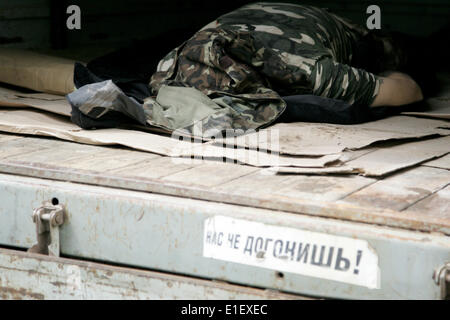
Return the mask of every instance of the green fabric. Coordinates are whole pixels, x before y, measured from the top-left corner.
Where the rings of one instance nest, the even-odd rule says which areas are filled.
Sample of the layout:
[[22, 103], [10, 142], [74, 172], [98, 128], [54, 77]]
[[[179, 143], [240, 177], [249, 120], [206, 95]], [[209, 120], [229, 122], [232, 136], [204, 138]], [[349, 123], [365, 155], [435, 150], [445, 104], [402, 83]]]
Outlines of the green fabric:
[[367, 71], [351, 67], [352, 49], [357, 39], [366, 33], [366, 31], [320, 8], [293, 4], [255, 3], [226, 14], [206, 26], [190, 39], [167, 55], [159, 64], [156, 73], [151, 77], [150, 86], [155, 94], [165, 85], [191, 87], [198, 89], [226, 109], [211, 115], [203, 120], [201, 126], [206, 129], [256, 129], [270, 124], [284, 111], [285, 103], [279, 96], [301, 94], [313, 94], [359, 104], [370, 105], [378, 92], [380, 79]]
[[84, 86], [68, 96], [69, 101], [92, 119], [97, 119], [110, 113], [122, 113], [145, 124], [161, 127], [170, 131], [183, 130], [184, 134], [208, 138], [226, 130], [233, 130], [241, 133], [270, 125], [281, 115], [287, 105], [281, 96], [310, 94], [343, 100], [351, 104], [370, 105], [378, 92], [380, 82], [376, 76], [366, 71], [351, 67], [352, 51], [356, 42], [366, 31], [320, 8], [293, 4], [255, 3], [226, 14], [206, 26], [162, 59], [150, 81], [153, 96], [145, 99], [143, 105], [126, 95], [110, 81]]
[[144, 109], [150, 102], [152, 105], [152, 117], [151, 124], [165, 127], [172, 130], [178, 128], [182, 128], [193, 125], [195, 122], [200, 121], [214, 114], [222, 109], [222, 108], [201, 92], [195, 88], [183, 87], [162, 86], [159, 91], [156, 99], [148, 97], [144, 104]]

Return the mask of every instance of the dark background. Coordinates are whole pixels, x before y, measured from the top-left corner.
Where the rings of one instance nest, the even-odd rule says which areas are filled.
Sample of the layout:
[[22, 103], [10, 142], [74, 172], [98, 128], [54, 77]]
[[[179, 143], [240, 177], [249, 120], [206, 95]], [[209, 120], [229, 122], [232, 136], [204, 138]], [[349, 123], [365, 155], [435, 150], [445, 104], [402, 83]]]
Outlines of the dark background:
[[[13, 47], [30, 49], [85, 61], [113, 50], [136, 42], [136, 40], [151, 39], [151, 45], [145, 48], [152, 59], [159, 59], [172, 48], [178, 45], [203, 26], [222, 14], [254, 1], [236, 0], [224, 0], [220, 1], [204, 0], [72, 0], [1, 0], [0, 5], [0, 47]], [[345, 0], [287, 1], [280, 2], [295, 2], [303, 4], [311, 4], [326, 8], [357, 23], [365, 25], [367, 17], [366, 8], [371, 4], [377, 4], [381, 7], [382, 28], [399, 31], [420, 36], [427, 36], [447, 25], [450, 19], [450, 0], [391, 0], [383, 1]], [[66, 25], [66, 7], [74, 3], [81, 7], [81, 30], [67, 30]], [[438, 37], [438, 41], [449, 41]]]

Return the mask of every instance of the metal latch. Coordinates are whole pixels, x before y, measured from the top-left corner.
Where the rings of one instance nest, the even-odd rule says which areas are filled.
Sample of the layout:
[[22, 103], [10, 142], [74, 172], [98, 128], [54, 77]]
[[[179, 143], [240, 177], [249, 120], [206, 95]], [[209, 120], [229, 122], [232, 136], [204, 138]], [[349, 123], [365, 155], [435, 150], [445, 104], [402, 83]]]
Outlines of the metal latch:
[[440, 286], [440, 291], [441, 299], [449, 299], [450, 297], [450, 262], [447, 262], [446, 264], [442, 266], [435, 270], [433, 277], [434, 280], [437, 285]]
[[33, 221], [36, 225], [37, 244], [33, 245], [28, 251], [29, 252], [44, 254], [58, 257], [60, 254], [59, 228], [64, 222], [64, 207], [60, 204], [55, 205], [49, 202], [44, 202], [42, 206], [34, 210], [32, 215]]

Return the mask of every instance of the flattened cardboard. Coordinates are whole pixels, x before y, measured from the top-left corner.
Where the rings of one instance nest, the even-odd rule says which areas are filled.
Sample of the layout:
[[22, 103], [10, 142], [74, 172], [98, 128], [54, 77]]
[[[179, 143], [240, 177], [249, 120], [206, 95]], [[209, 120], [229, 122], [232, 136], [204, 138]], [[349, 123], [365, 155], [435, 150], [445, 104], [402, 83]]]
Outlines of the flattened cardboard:
[[375, 151], [362, 156], [350, 161], [346, 162], [347, 165], [356, 169], [365, 176], [382, 176], [404, 168], [410, 167], [431, 159], [437, 158], [450, 152], [450, 136], [446, 136], [420, 141], [411, 142], [397, 145], [386, 148], [380, 148]]
[[267, 169], [269, 172], [273, 172], [279, 174], [304, 174], [311, 175], [334, 174], [347, 174], [358, 173], [353, 167], [342, 165], [344, 166], [336, 166], [320, 168], [312, 168], [290, 167], [271, 167]]
[[38, 111], [21, 109], [15, 110], [0, 110], [0, 131], [32, 135], [49, 136], [65, 140], [94, 145], [123, 145], [135, 149], [163, 155], [169, 155], [173, 149], [186, 147], [192, 143], [185, 142], [154, 134], [138, 131], [118, 129], [108, 129], [84, 130], [71, 122], [65, 117], [43, 113]]
[[64, 96], [42, 93], [22, 93], [18, 91], [4, 88], [0, 87], [0, 106], [9, 107], [30, 107], [42, 110], [64, 116], [70, 117], [71, 113], [71, 107], [70, 105]]
[[402, 112], [402, 114], [407, 115], [425, 117], [429, 118], [444, 119], [450, 120], [450, 97], [438, 97], [434, 98], [430, 98], [427, 104], [428, 106], [427, 111], [421, 112]]
[[216, 144], [223, 143], [229, 146], [243, 147], [253, 149], [265, 149], [283, 154], [296, 155], [317, 155], [335, 154], [347, 150], [354, 150], [366, 147], [376, 142], [398, 139], [421, 138], [433, 135], [450, 135], [450, 131], [441, 128], [450, 128], [450, 122], [443, 120], [429, 119], [404, 116], [396, 116], [372, 122], [354, 125], [342, 125], [311, 123], [279, 123], [267, 129], [237, 137], [228, 137], [224, 139], [217, 139]]
[[426, 99], [423, 103], [426, 107], [426, 111], [416, 112], [402, 112], [402, 114], [407, 115], [417, 116], [424, 117], [450, 120], [450, 88], [449, 79], [448, 75], [439, 75], [443, 78], [440, 79], [441, 84], [446, 82], [447, 84], [443, 86], [440, 93], [433, 97]]
[[118, 129], [83, 130], [63, 117], [30, 110], [0, 110], [0, 131], [36, 135], [50, 136], [66, 140], [89, 144], [102, 145], [112, 145], [116, 144], [125, 146], [135, 149], [173, 157], [193, 157], [204, 159], [227, 159], [255, 166], [291, 166], [320, 168], [339, 159], [340, 154], [328, 155], [320, 157], [285, 157], [252, 150], [241, 150], [219, 147], [209, 144], [200, 144], [178, 140], [146, 132]]
[[[238, 163], [261, 167], [273, 167], [272, 170], [281, 173], [304, 174], [349, 174], [358, 172], [368, 176], [381, 176], [422, 162], [445, 154], [450, 152], [450, 140], [443, 138], [430, 139], [423, 141], [405, 143], [383, 148], [382, 146], [357, 150], [340, 152], [316, 156], [287, 156], [274, 153], [268, 153], [263, 147], [259, 151], [240, 148], [224, 148], [211, 142], [201, 144], [178, 140], [163, 136], [146, 132], [132, 130], [112, 129], [84, 130], [70, 122], [68, 118], [32, 110], [16, 109], [0, 109], [0, 130], [5, 132], [52, 136], [66, 140], [95, 145], [122, 145], [135, 149], [173, 157], [193, 157], [202, 159], [231, 160]], [[385, 131], [380, 131], [380, 123], [366, 123], [364, 127], [365, 132], [398, 133], [404, 138], [404, 133], [412, 132], [414, 127], [418, 134], [450, 134], [450, 130], [438, 128], [449, 126], [448, 122], [444, 121], [401, 116], [388, 119], [381, 124]], [[55, 96], [48, 95], [39, 97], [39, 103], [46, 102], [60, 103]], [[316, 124], [291, 124], [289, 128], [311, 126]], [[21, 99], [28, 99], [29, 105], [35, 100], [28, 95]], [[333, 132], [338, 136], [342, 135], [340, 131], [333, 127]], [[338, 150], [342, 146], [337, 144], [334, 150]], [[279, 124], [281, 128], [287, 124]]]
[[433, 167], [445, 169], [450, 170], [450, 154], [444, 156], [434, 160], [426, 162], [422, 165]]
[[293, 157], [270, 153], [263, 151], [259, 151], [240, 148], [233, 148], [223, 147], [208, 143], [205, 143], [177, 151], [176, 155], [188, 157], [193, 156], [197, 158], [208, 159], [223, 159], [234, 160], [239, 163], [261, 167], [294, 167], [317, 168], [321, 168], [328, 164], [339, 161], [341, 154], [332, 154], [316, 157]]

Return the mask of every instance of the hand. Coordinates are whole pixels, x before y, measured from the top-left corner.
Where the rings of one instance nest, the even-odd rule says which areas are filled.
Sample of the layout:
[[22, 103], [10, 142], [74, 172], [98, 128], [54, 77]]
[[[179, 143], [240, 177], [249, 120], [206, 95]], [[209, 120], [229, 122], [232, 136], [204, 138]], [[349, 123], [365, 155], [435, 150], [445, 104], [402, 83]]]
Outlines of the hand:
[[379, 77], [380, 82], [380, 86], [378, 94], [372, 104], [371, 107], [382, 106], [399, 106], [409, 104], [423, 100], [423, 94], [421, 89], [417, 83], [408, 75], [400, 72], [394, 72], [388, 71], [383, 73], [384, 77]]

